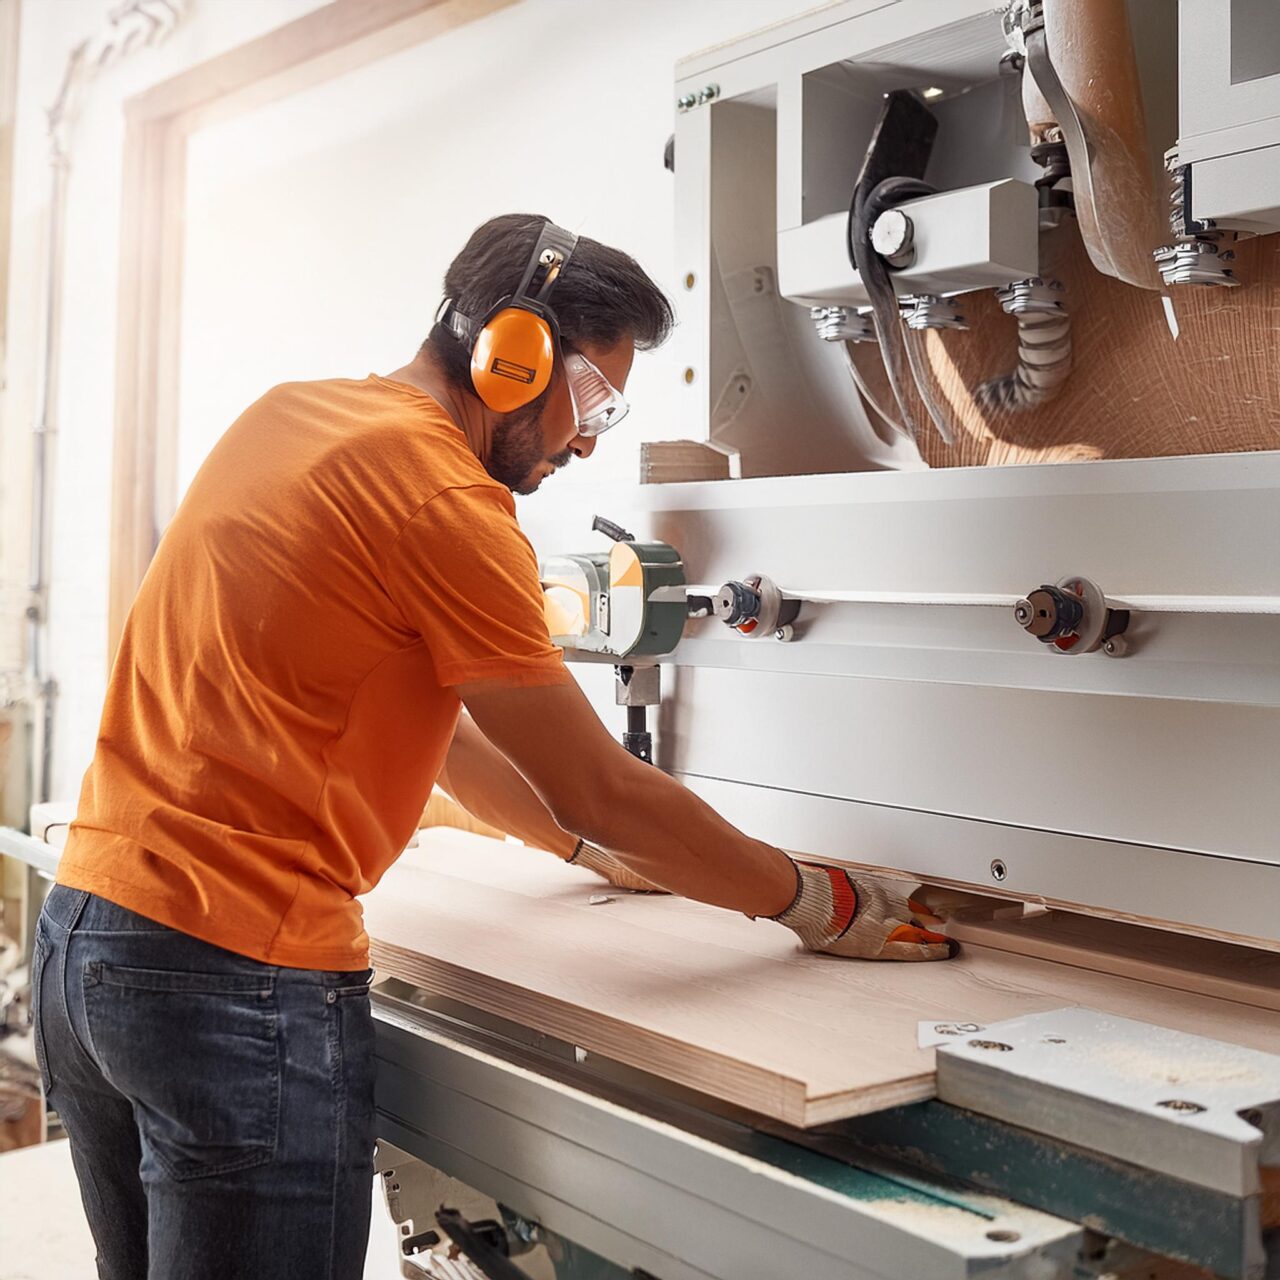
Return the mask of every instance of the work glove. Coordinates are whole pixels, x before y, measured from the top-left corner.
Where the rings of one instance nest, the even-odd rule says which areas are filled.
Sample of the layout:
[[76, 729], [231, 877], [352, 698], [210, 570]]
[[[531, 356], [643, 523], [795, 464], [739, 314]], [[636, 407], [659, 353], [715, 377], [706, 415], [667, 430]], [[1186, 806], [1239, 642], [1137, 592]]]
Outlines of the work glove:
[[585, 867], [601, 876], [615, 887], [632, 892], [667, 893], [664, 889], [630, 870], [610, 853], [580, 838], [572, 856], [568, 859], [569, 863]]
[[926, 908], [900, 891], [893, 882], [861, 875], [856, 879], [841, 867], [818, 863], [794, 861], [797, 878], [797, 896], [786, 910], [771, 918], [792, 929], [808, 949], [835, 955], [875, 960], [923, 961], [948, 959], [959, 951], [958, 943], [922, 925], [921, 920], [940, 923]]

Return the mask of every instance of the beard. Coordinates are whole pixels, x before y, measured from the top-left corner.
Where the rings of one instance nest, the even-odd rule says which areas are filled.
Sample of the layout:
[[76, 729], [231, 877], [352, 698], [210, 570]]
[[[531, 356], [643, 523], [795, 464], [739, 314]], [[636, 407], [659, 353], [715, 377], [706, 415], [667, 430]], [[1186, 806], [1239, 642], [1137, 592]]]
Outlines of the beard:
[[541, 421], [543, 405], [541, 400], [523, 409], [505, 416], [494, 428], [488, 460], [484, 464], [488, 475], [520, 496], [533, 493], [541, 484], [541, 477], [535, 478], [535, 470], [545, 461], [558, 469], [568, 464], [574, 454], [568, 448], [550, 458], [546, 456]]

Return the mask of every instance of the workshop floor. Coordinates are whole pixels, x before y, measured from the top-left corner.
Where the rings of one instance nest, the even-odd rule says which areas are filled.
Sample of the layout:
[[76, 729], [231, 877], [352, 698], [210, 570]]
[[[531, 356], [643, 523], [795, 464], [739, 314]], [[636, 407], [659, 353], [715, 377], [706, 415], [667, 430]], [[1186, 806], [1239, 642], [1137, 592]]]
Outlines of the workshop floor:
[[[82, 1210], [68, 1146], [64, 1140], [0, 1154], [0, 1280], [94, 1280], [94, 1246]], [[366, 1280], [395, 1280], [399, 1276], [396, 1228], [389, 1217], [381, 1191], [375, 1187], [370, 1244], [364, 1275]]]

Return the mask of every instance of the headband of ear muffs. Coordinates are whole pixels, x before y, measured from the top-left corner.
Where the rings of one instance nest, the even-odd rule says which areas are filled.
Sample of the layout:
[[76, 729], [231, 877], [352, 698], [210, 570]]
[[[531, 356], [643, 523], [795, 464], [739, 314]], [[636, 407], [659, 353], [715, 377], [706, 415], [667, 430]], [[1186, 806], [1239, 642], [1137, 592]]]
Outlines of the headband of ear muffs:
[[471, 344], [471, 383], [481, 401], [495, 412], [508, 413], [526, 406], [542, 394], [550, 383], [559, 340], [558, 325], [548, 300], [576, 245], [578, 237], [548, 221], [544, 225], [516, 291], [496, 302], [479, 323], [457, 311], [449, 299], [442, 305], [440, 321], [456, 339]]

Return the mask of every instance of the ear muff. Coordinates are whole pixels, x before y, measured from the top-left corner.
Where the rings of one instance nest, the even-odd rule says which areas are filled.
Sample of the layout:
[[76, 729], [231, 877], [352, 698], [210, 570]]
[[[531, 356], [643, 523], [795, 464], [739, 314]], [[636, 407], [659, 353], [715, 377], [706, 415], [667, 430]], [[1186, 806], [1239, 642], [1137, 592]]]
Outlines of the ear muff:
[[499, 301], [478, 325], [446, 299], [437, 314], [437, 321], [458, 341], [471, 343], [470, 373], [474, 390], [484, 404], [495, 412], [508, 413], [526, 406], [542, 394], [550, 383], [559, 344], [558, 325], [548, 301], [577, 244], [577, 236], [548, 221], [544, 224], [515, 293]]
[[486, 321], [477, 336], [471, 355], [471, 376], [475, 391], [485, 405], [496, 412], [509, 413], [526, 406], [542, 394], [550, 383], [556, 352], [556, 337], [547, 319], [523, 305], [503, 305]]

